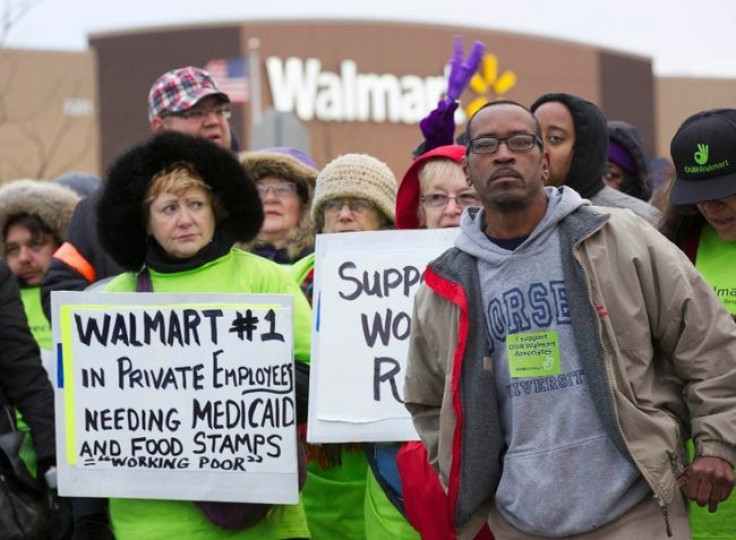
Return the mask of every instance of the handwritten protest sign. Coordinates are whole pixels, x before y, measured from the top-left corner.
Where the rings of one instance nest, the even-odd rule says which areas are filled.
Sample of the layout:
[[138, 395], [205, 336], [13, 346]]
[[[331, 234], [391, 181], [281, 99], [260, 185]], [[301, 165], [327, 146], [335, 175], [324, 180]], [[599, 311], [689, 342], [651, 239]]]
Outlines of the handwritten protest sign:
[[369, 442], [413, 440], [418, 438], [403, 403], [404, 369], [408, 347], [413, 299], [427, 263], [449, 248], [458, 232], [457, 228], [438, 230], [388, 231], [318, 235], [317, 240], [313, 302], [314, 318], [312, 343], [308, 437], [309, 442]]
[[60, 494], [70, 496], [123, 497], [294, 504], [298, 501], [292, 325], [292, 299], [289, 295], [104, 293], [66, 292], [52, 294], [53, 327], [58, 359], [56, 400], [57, 454]]

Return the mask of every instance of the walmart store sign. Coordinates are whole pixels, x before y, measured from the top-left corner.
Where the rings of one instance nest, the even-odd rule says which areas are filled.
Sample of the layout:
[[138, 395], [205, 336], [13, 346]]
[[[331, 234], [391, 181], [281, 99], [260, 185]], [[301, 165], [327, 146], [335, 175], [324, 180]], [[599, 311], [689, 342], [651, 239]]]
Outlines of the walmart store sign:
[[447, 83], [445, 76], [423, 77], [412, 75], [397, 76], [393, 74], [359, 73], [357, 63], [352, 60], [342, 60], [339, 73], [322, 70], [321, 60], [314, 58], [302, 59], [294, 57], [284, 59], [271, 57], [266, 60], [266, 69], [275, 110], [282, 112], [293, 112], [302, 121], [367, 122], [416, 124], [435, 106], [445, 92]]

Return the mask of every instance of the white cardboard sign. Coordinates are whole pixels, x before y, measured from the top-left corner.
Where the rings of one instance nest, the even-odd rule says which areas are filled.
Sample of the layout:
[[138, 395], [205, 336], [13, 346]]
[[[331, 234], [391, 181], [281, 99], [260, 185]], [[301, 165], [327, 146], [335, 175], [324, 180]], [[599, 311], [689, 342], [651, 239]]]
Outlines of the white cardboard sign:
[[293, 297], [286, 295], [111, 293], [91, 292], [61, 292], [52, 294], [53, 331], [57, 357], [56, 414], [59, 493], [66, 496], [117, 497], [286, 504], [298, 503], [298, 480], [296, 450], [292, 312]]
[[309, 442], [384, 442], [414, 440], [418, 437], [403, 403], [404, 369], [408, 347], [413, 299], [427, 264], [451, 246], [458, 233], [458, 229], [366, 232], [318, 235], [316, 245], [308, 437]]

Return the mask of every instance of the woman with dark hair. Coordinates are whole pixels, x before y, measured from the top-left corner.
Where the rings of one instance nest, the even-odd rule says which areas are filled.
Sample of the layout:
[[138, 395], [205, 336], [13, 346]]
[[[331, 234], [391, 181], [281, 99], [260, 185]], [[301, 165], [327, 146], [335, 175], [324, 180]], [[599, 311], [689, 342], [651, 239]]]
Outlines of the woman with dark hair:
[[4, 185], [0, 190], [0, 250], [18, 282], [29, 326], [41, 350], [46, 369], [50, 370], [51, 328], [42, 310], [40, 284], [53, 255], [65, 238], [68, 224], [80, 197], [70, 189], [50, 182], [30, 180], [17, 180]]
[[[720, 109], [700, 112], [690, 117], [680, 126], [671, 143], [671, 152], [676, 171], [676, 175], [670, 196], [672, 206], [666, 211], [661, 232], [681, 248], [710, 285], [736, 323], [736, 162], [733, 158], [733, 151], [736, 146], [736, 109]], [[719, 505], [716, 514], [712, 508], [707, 509], [690, 504], [690, 518], [692, 539], [732, 538], [736, 528], [736, 502], [732, 497]], [[694, 489], [684, 477], [683, 483], [692, 499]], [[699, 449], [689, 443], [690, 456], [697, 455]]]
[[[298, 419], [304, 417], [308, 376], [310, 321], [309, 306], [298, 287], [283, 269], [273, 262], [233, 247], [236, 242], [248, 242], [256, 236], [263, 222], [263, 211], [256, 187], [250, 176], [231, 153], [205, 140], [173, 132], [164, 132], [150, 141], [127, 152], [112, 167], [99, 202], [99, 233], [102, 246], [127, 272], [113, 279], [106, 287], [106, 291], [123, 292], [142, 290], [139, 279], [149, 283], [153, 292], [286, 293], [294, 296], [294, 340]], [[227, 530], [200, 504], [178, 501], [111, 499], [109, 512], [114, 533], [117, 539], [162, 538], [239, 538], [268, 539], [303, 538], [309, 536], [303, 505], [275, 505], [255, 524], [239, 530]]]
[[[39, 478], [55, 465], [55, 442], [53, 390], [40, 361], [38, 346], [30, 333], [19, 294], [17, 283], [5, 262], [0, 258], [0, 406], [13, 408], [20, 411], [33, 433], [32, 443], [26, 438], [23, 445], [32, 444], [34, 456], [33, 467]], [[0, 414], [0, 433], [7, 433], [16, 430], [13, 415], [4, 413]]]
[[721, 109], [697, 113], [684, 122], [673, 139], [671, 149], [676, 175], [670, 195], [671, 205], [667, 211], [660, 231], [682, 249], [718, 294], [730, 314], [736, 317], [736, 222], [736, 163], [731, 156], [736, 143], [736, 109]]
[[[42, 309], [40, 283], [54, 253], [65, 237], [67, 227], [79, 198], [77, 194], [68, 188], [48, 182], [31, 180], [17, 180], [4, 185], [0, 190], [0, 251], [17, 283], [29, 329], [39, 348], [41, 362], [49, 378], [53, 376], [51, 326]], [[16, 411], [17, 428], [26, 434], [18, 454], [34, 477], [39, 472], [45, 472], [43, 464], [36, 461], [42, 458], [34, 447], [33, 440], [38, 437], [26, 421], [21, 411]], [[53, 430], [53, 404], [47, 409], [48, 419]]]

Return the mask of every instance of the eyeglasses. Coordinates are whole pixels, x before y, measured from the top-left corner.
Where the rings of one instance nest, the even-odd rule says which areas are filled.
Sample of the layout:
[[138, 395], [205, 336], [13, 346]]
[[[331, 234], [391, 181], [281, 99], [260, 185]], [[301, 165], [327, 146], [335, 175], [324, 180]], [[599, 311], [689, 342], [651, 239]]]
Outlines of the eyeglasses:
[[213, 114], [219, 119], [229, 120], [232, 113], [229, 105], [222, 105], [212, 108], [194, 108], [180, 112], [172, 112], [168, 111], [160, 116], [165, 117], [175, 117], [198, 122], [201, 122], [211, 114]]
[[480, 202], [477, 196], [472, 193], [464, 193], [454, 196], [450, 196], [439, 193], [431, 193], [421, 197], [421, 201], [428, 207], [433, 208], [445, 208], [451, 199], [461, 208], [465, 208], [473, 206], [480, 206]]
[[505, 137], [485, 136], [481, 136], [471, 140], [468, 145], [469, 150], [473, 153], [478, 154], [493, 154], [497, 152], [502, 142], [505, 143], [508, 149], [513, 152], [522, 152], [530, 150], [536, 145], [542, 146], [542, 141], [537, 135], [529, 133], [518, 133]]
[[324, 208], [326, 213], [338, 214], [346, 206], [348, 206], [351, 212], [358, 214], [363, 213], [374, 207], [373, 203], [367, 199], [357, 198], [347, 199], [343, 200], [337, 199], [330, 200], [326, 202]]
[[261, 197], [266, 197], [269, 191], [272, 191], [275, 196], [279, 198], [284, 198], [297, 193], [297, 187], [295, 183], [291, 182], [276, 182], [278, 183], [264, 184], [257, 184], [257, 188], [258, 192]]

